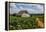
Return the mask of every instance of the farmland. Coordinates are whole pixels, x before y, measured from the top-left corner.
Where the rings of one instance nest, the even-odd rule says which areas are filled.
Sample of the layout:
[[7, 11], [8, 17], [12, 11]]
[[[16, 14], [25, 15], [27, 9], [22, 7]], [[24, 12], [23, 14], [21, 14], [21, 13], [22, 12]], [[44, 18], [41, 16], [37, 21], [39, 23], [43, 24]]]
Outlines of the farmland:
[[12, 30], [16, 30], [27, 29], [32, 29], [39, 28], [38, 26], [37, 28], [36, 22], [36, 18], [37, 18], [43, 19], [45, 17], [42, 15], [37, 16], [39, 15], [37, 15], [33, 16], [35, 15], [28, 17], [21, 17], [13, 16], [9, 16], [9, 29]]

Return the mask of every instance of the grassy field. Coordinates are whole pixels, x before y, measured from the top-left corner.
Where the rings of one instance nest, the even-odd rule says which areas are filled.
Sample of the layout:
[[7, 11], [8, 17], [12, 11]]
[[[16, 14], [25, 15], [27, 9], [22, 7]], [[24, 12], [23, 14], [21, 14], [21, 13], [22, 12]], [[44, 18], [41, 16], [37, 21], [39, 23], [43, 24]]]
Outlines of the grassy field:
[[26, 17], [22, 17], [12, 16], [8, 16], [10, 17], [9, 22], [9, 29], [12, 30], [17, 30], [21, 29], [19, 30], [24, 29], [32, 29], [37, 28], [36, 22], [36, 18], [42, 18], [43, 20], [43, 16], [38, 16]]

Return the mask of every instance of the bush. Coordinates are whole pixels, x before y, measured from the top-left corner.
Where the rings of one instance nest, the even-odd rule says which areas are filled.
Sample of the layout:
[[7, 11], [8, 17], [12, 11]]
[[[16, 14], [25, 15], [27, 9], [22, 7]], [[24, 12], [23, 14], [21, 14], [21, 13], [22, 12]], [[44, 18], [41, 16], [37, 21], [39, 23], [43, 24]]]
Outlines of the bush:
[[15, 17], [17, 16], [13, 17], [15, 16], [10, 16], [9, 27], [10, 30], [14, 30], [23, 29], [30, 29], [38, 27], [36, 26], [35, 17], [34, 18], [32, 17]]

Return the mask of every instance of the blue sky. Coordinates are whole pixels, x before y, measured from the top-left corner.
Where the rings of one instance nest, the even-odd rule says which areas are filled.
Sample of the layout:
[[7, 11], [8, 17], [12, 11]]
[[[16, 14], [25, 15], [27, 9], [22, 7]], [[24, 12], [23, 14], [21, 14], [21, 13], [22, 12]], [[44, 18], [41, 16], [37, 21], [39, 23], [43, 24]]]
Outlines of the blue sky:
[[10, 13], [17, 13], [21, 10], [27, 10], [29, 12], [27, 13], [34, 14], [38, 14], [41, 13], [39, 14], [43, 13], [44, 9], [43, 11], [43, 5], [37, 4], [27, 4], [15, 3], [10, 3]]

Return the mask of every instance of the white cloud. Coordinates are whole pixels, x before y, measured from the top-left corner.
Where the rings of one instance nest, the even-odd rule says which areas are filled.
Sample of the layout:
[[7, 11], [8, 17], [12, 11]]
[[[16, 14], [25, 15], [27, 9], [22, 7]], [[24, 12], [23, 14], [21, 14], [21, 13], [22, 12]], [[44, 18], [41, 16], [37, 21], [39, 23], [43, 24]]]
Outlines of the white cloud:
[[25, 9], [23, 10], [28, 10], [29, 13], [43, 13], [43, 5], [37, 4], [16, 4], [15, 6], [15, 3], [11, 3], [10, 6], [13, 7], [9, 10], [12, 11], [14, 13], [18, 12], [19, 11]]

